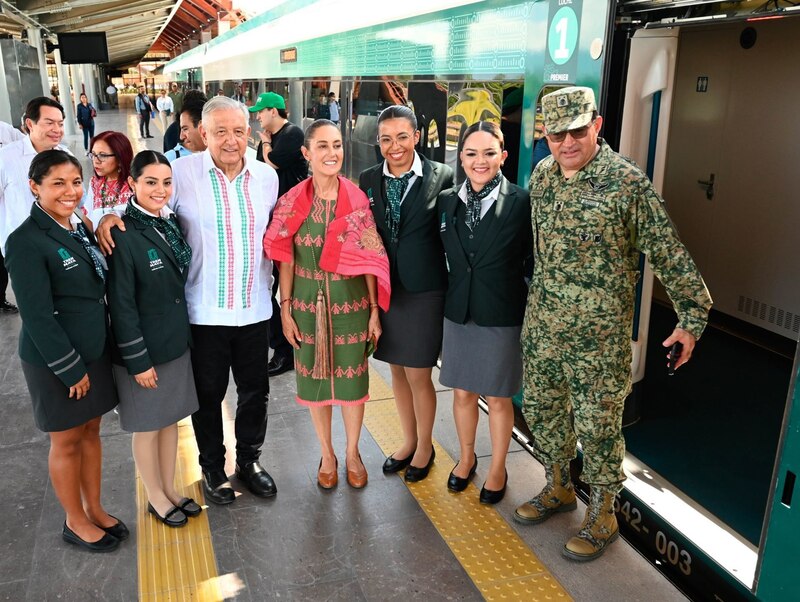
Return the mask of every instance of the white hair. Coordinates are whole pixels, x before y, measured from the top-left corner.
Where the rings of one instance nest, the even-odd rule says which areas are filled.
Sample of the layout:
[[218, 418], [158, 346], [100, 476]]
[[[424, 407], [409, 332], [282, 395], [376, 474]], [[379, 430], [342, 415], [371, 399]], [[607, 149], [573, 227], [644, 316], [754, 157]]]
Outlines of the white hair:
[[206, 102], [203, 106], [201, 118], [202, 122], [207, 123], [207, 118], [213, 111], [237, 109], [241, 112], [245, 120], [245, 124], [249, 124], [249, 111], [245, 105], [231, 98], [220, 96], [215, 96]]

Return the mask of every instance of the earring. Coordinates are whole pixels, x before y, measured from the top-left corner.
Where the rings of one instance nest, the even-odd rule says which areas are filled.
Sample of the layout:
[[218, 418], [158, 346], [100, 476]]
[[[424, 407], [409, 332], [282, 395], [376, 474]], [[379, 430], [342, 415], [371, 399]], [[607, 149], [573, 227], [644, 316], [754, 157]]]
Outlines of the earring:
[[39, 196], [38, 194], [34, 193], [34, 195], [33, 195], [35, 199], [36, 200], [38, 201], [40, 197]]

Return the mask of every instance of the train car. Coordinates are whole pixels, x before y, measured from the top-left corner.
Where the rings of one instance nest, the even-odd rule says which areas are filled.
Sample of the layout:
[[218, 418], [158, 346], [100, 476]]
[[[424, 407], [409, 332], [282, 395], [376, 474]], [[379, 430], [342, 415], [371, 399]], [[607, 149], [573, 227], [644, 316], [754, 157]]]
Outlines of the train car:
[[[795, 66], [800, 64], [800, 10], [785, 2], [723, 2], [703, 0], [659, 0], [433, 1], [381, 7], [380, 20], [368, 10], [343, 13], [342, 4], [323, 0], [284, 4], [172, 60], [164, 69], [174, 79], [213, 95], [242, 91], [250, 105], [262, 91], [276, 91], [288, 99], [289, 119], [302, 127], [326, 112], [325, 95], [333, 91], [339, 100], [346, 175], [352, 179], [379, 160], [376, 119], [383, 107], [400, 102], [413, 107], [423, 131], [418, 152], [452, 165], [459, 176], [458, 141], [463, 128], [480, 119], [500, 122], [513, 162], [504, 170], [509, 179], [526, 186], [532, 167], [533, 147], [541, 137], [540, 98], [557, 87], [574, 84], [592, 86], [601, 101], [605, 140], [644, 168], [665, 198], [671, 216], [707, 282], [716, 305], [693, 360], [674, 377], [667, 376], [660, 344], [676, 323], [667, 299], [643, 260], [638, 303], [632, 331], [634, 390], [626, 409], [627, 484], [619, 499], [618, 516], [627, 538], [694, 599], [789, 599], [800, 596], [800, 587], [785, 569], [799, 559], [791, 535], [800, 520], [792, 502], [800, 452], [799, 412], [794, 415], [797, 338], [800, 333], [800, 282], [793, 235], [800, 224], [792, 166], [800, 118], [793, 107], [800, 85]], [[517, 440], [534, 452], [524, 421], [518, 421]], [[252, 144], [256, 145], [258, 124], [254, 119]]]

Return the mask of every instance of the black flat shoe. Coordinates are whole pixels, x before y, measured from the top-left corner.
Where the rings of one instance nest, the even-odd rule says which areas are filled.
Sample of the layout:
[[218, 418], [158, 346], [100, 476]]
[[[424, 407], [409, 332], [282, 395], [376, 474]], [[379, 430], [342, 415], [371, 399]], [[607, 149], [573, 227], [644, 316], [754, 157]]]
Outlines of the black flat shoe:
[[255, 495], [261, 497], [272, 497], [276, 495], [277, 489], [274, 481], [267, 471], [257, 462], [251, 462], [241, 468], [237, 462], [236, 469], [236, 476], [245, 483], [249, 490]]
[[382, 471], [387, 474], [394, 474], [404, 469], [409, 466], [414, 455], [415, 451], [407, 457], [399, 460], [390, 455], [383, 464]]
[[409, 464], [405, 474], [405, 482], [417, 482], [426, 478], [434, 462], [435, 456], [435, 449], [432, 448], [431, 456], [426, 466], [419, 468]]
[[62, 539], [66, 542], [83, 548], [91, 552], [100, 553], [110, 552], [114, 550], [119, 546], [120, 540], [106, 532], [98, 541], [92, 542], [87, 542], [81, 538], [69, 528], [65, 521], [62, 532]]
[[479, 499], [480, 503], [492, 505], [500, 502], [503, 498], [506, 492], [507, 481], [508, 481], [507, 471], [506, 470], [504, 485], [499, 491], [487, 490], [484, 485], [481, 490]]
[[474, 462], [466, 478], [457, 477], [452, 470], [448, 478], [447, 487], [449, 491], [456, 492], [461, 492], [466, 489], [470, 481], [474, 476], [476, 471], [478, 462], [476, 453], [474, 456]]
[[268, 377], [274, 377], [294, 369], [294, 359], [292, 355], [287, 356], [274, 356], [268, 363]]
[[171, 507], [164, 516], [159, 515], [153, 506], [149, 502], [146, 510], [150, 513], [158, 520], [169, 527], [176, 528], [181, 527], [187, 524], [188, 519], [181, 509], [176, 506]]
[[202, 511], [202, 507], [198, 504], [191, 498], [185, 497], [180, 500], [177, 506], [187, 517], [195, 517], [199, 515]]
[[128, 529], [124, 523], [119, 519], [109, 514], [110, 517], [116, 519], [118, 522], [110, 527], [97, 526], [108, 534], [116, 538], [121, 541], [126, 539], [129, 537], [130, 533]]
[[224, 505], [232, 503], [235, 499], [235, 492], [228, 482], [228, 478], [223, 469], [222, 470], [207, 472], [203, 471], [203, 486], [206, 498], [213, 503], [220, 505]]

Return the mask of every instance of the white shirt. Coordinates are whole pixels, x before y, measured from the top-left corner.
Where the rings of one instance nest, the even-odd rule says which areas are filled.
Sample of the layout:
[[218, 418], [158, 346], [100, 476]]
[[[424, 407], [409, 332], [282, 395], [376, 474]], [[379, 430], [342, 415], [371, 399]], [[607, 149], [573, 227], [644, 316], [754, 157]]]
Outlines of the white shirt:
[[334, 101], [329, 102], [330, 120], [335, 123], [340, 120], [340, 114], [338, 102]]
[[271, 166], [245, 157], [243, 170], [231, 183], [215, 165], [207, 150], [180, 158], [173, 162], [173, 195], [169, 205], [175, 212], [184, 235], [193, 252], [186, 285], [186, 295], [190, 321], [194, 325], [243, 326], [270, 319], [272, 313], [270, 284], [273, 264], [264, 255], [263, 238], [277, 200], [278, 182], [277, 174]]
[[[414, 156], [414, 160], [411, 167], [411, 171], [413, 175], [409, 178], [408, 183], [401, 199], [400, 203], [402, 203], [408, 194], [414, 183], [417, 177], [422, 178], [423, 174], [422, 162], [419, 155], [415, 151]], [[388, 164], [384, 160], [383, 169], [383, 175], [391, 178], [395, 178], [389, 170]]]
[[170, 111], [170, 112], [174, 111], [174, 105], [172, 99], [168, 96], [162, 97], [160, 95], [157, 99], [156, 104], [158, 111]]
[[165, 156], [170, 163], [174, 162], [178, 158], [191, 154], [189, 150], [184, 147], [179, 142], [174, 148], [164, 153]]
[[19, 130], [8, 123], [0, 121], [0, 148], [17, 140], [20, 140], [26, 136]]
[[[30, 214], [32, 204], [35, 200], [29, 186], [28, 172], [31, 162], [37, 153], [27, 135], [22, 138], [0, 148], [0, 248], [4, 249], [8, 236], [25, 221]], [[66, 147], [59, 145], [57, 149], [69, 152]]]
[[[481, 207], [480, 218], [483, 218], [495, 202], [499, 196], [501, 184], [498, 184], [481, 202]], [[466, 179], [459, 189], [458, 196], [465, 205], [467, 204], [467, 184]]]

